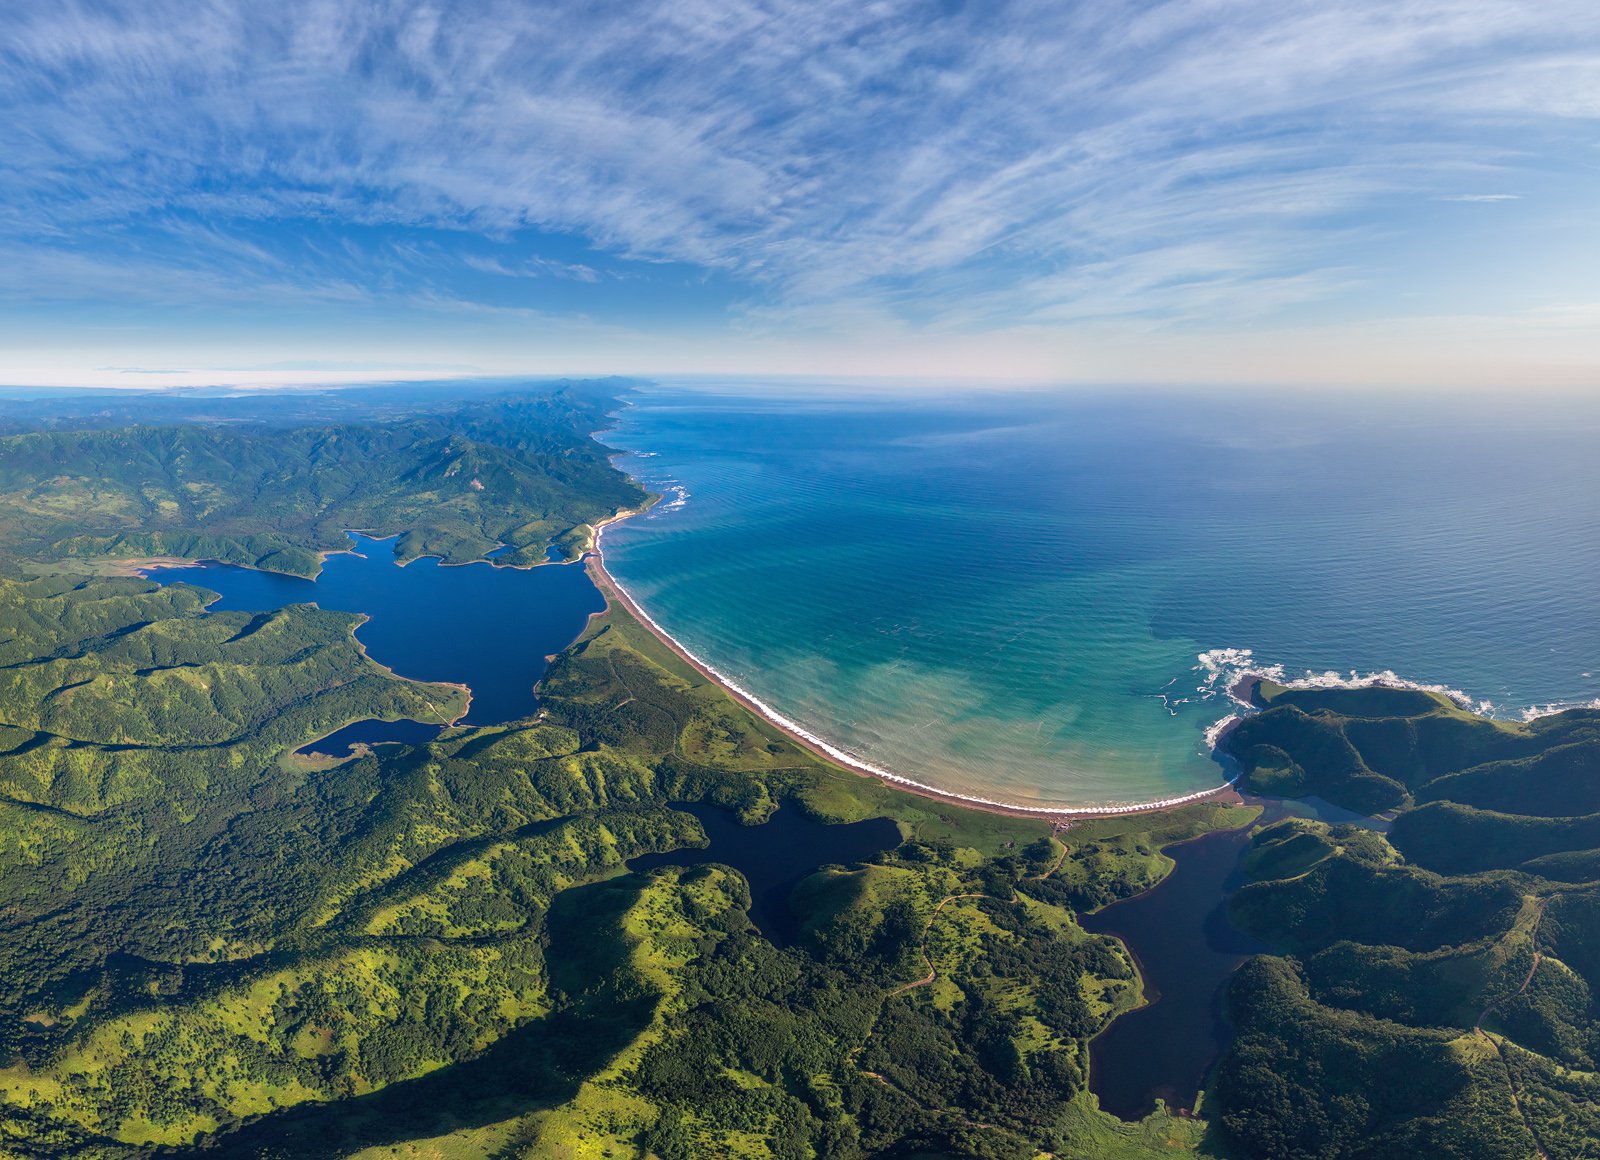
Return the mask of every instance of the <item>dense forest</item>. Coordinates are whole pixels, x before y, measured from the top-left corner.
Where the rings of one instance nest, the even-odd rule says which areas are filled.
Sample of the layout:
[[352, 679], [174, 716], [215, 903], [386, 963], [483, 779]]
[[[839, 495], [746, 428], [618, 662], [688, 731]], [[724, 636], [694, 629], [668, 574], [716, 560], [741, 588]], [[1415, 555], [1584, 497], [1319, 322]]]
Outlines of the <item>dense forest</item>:
[[[33, 427], [0, 438], [0, 552], [26, 560], [163, 557], [212, 559], [298, 575], [316, 575], [323, 553], [347, 547], [346, 528], [400, 536], [395, 551], [402, 561], [426, 554], [464, 563], [505, 544], [500, 564], [542, 563], [551, 544], [576, 542], [576, 529], [644, 500], [644, 492], [609, 464], [606, 450], [588, 435], [605, 424], [613, 396], [575, 386], [544, 393], [515, 392], [449, 401], [420, 398], [412, 409], [389, 415], [396, 403], [356, 391], [344, 404], [314, 398], [303, 407], [152, 397], [137, 405], [113, 400], [87, 412], [84, 426], [41, 419], [38, 406], [0, 407], [0, 426]], [[187, 422], [161, 422], [172, 415], [192, 415]]]
[[1437, 694], [1401, 689], [1291, 690], [1265, 683], [1258, 694], [1265, 709], [1241, 722], [1225, 743], [1242, 764], [1248, 784], [1262, 792], [1312, 795], [1393, 821], [1375, 828], [1289, 819], [1259, 830], [1245, 861], [1252, 880], [1230, 900], [1234, 921], [1284, 952], [1247, 963], [1229, 987], [1227, 1008], [1239, 1031], [1219, 1070], [1214, 1094], [1224, 1129], [1251, 1155], [1265, 1157], [1407, 1156], [1588, 1157], [1600, 1155], [1600, 805], [1600, 710], [1575, 709], [1520, 724], [1477, 717]]
[[[301, 604], [270, 613], [211, 612], [203, 589], [140, 579], [129, 562], [157, 555], [202, 556], [310, 575], [350, 527], [399, 534], [397, 556], [520, 563], [581, 552], [594, 522], [646, 500], [594, 439], [621, 385], [565, 383], [538, 390], [322, 394], [296, 401], [164, 396], [86, 400], [64, 409], [0, 402], [0, 823], [0, 1156], [304, 1156], [870, 1158], [1600, 1156], [1600, 711], [1575, 710], [1522, 723], [1487, 720], [1429, 693], [1397, 689], [1294, 690], [1266, 683], [1223, 747], [1271, 811], [1252, 833], [1229, 914], [1274, 951], [1246, 962], [1225, 991], [1234, 1037], [1195, 1116], [1164, 1108], [1131, 1125], [1101, 1113], [1089, 1088], [1089, 1040], [1145, 997], [1133, 958], [1118, 940], [1085, 932], [1076, 917], [1150, 888], [1170, 869], [1167, 845], [1260, 818], [1262, 806], [1203, 805], [1053, 827], [912, 796], [823, 762], [726, 697], [615, 603], [550, 665], [534, 717], [484, 728], [458, 727], [466, 690], [402, 679], [368, 659], [352, 635], [361, 618]], [[636, 857], [708, 844], [691, 802], [759, 827], [783, 805], [823, 825], [890, 817], [899, 835], [867, 861], [816, 865], [786, 898], [797, 936], [775, 941], [752, 922], [750, 884], [716, 862], [631, 870]], [[367, 718], [444, 724], [429, 744], [361, 747], [344, 759], [301, 753], [307, 742]], [[1316, 821], [1319, 801], [1356, 811], [1360, 825]]]
[[[386, 745], [339, 760], [295, 753], [333, 728], [366, 718], [456, 720], [463, 690], [402, 680], [368, 660], [351, 635], [359, 619], [302, 605], [267, 614], [209, 612], [203, 590], [110, 574], [117, 559], [159, 552], [207, 554], [302, 571], [344, 526], [419, 533], [401, 545], [472, 555], [503, 541], [529, 556], [641, 497], [587, 434], [610, 400], [572, 388], [369, 418], [340, 412], [337, 425], [250, 421], [70, 425], [29, 423], [0, 443], [0, 480], [30, 501], [4, 520], [0, 627], [0, 1154], [35, 1157], [177, 1154], [302, 1157], [343, 1155], [763, 1157], [1166, 1155], [1200, 1146], [1206, 1125], [1164, 1111], [1130, 1126], [1099, 1112], [1086, 1088], [1089, 1038], [1142, 997], [1137, 972], [1120, 942], [1083, 932], [1073, 913], [1140, 892], [1167, 871], [1162, 845], [1251, 819], [1253, 811], [1209, 805], [1083, 824], [1058, 839], [1047, 822], [976, 813], [902, 793], [823, 763], [726, 698], [615, 605], [551, 666], [535, 718], [487, 728], [448, 727], [429, 745]], [[789, 899], [801, 935], [779, 946], [750, 922], [748, 887], [738, 872], [713, 864], [629, 872], [636, 855], [706, 844], [687, 803], [710, 803], [758, 826], [783, 802], [824, 823], [893, 817], [901, 841], [869, 862], [816, 867]], [[440, 445], [476, 455], [461, 494]], [[88, 494], [100, 497], [75, 531], [72, 514]]]

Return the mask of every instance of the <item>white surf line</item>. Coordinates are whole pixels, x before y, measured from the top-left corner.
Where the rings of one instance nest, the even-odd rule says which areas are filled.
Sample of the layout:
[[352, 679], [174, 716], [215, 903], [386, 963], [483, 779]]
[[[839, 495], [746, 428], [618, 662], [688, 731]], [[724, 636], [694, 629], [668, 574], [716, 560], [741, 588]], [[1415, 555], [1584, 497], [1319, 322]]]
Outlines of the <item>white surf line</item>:
[[1226, 693], [1240, 680], [1249, 677], [1267, 680], [1293, 690], [1386, 688], [1415, 690], [1443, 695], [1462, 708], [1486, 716], [1497, 716], [1495, 703], [1441, 683], [1431, 683], [1403, 677], [1392, 670], [1383, 670], [1370, 673], [1304, 670], [1304, 676], [1292, 677], [1284, 664], [1257, 661], [1252, 648], [1214, 648], [1198, 655], [1198, 664], [1191, 670], [1202, 675], [1202, 682], [1196, 691], [1204, 698], [1221, 691]]
[[1573, 709], [1591, 709], [1600, 710], [1600, 697], [1591, 701], [1571, 702], [1555, 702], [1542, 706], [1536, 705], [1521, 710], [1521, 718], [1524, 723], [1528, 723]]
[[[661, 626], [610, 572], [606, 571], [607, 577], [629, 601], [636, 612], [655, 631], [681, 651], [718, 682], [746, 701], [770, 722], [814, 745], [840, 764], [885, 780], [951, 800], [1040, 815], [1090, 815], [1123, 814], [1159, 810], [1210, 797], [1231, 787], [1232, 779], [1213, 787], [1179, 796], [1147, 802], [1085, 806], [1032, 806], [951, 791], [928, 784], [873, 764], [818, 735], [781, 713], [708, 663]], [[634, 513], [620, 513], [596, 526], [591, 549], [604, 567], [601, 540], [604, 529]]]
[[1502, 711], [1491, 699], [1477, 697], [1449, 685], [1406, 678], [1389, 669], [1370, 673], [1306, 670], [1302, 677], [1290, 677], [1286, 665], [1256, 661], [1252, 648], [1218, 648], [1199, 654], [1193, 671], [1202, 677], [1196, 691], [1204, 701], [1222, 693], [1241, 710], [1214, 722], [1205, 732], [1206, 744], [1213, 752], [1221, 736], [1236, 722], [1261, 710], [1242, 700], [1231, 691], [1247, 677], [1274, 682], [1290, 690], [1383, 689], [1415, 690], [1442, 695], [1460, 708], [1490, 719], [1509, 720], [1508, 712], [1524, 723], [1574, 709], [1600, 710], [1600, 699], [1558, 702]]

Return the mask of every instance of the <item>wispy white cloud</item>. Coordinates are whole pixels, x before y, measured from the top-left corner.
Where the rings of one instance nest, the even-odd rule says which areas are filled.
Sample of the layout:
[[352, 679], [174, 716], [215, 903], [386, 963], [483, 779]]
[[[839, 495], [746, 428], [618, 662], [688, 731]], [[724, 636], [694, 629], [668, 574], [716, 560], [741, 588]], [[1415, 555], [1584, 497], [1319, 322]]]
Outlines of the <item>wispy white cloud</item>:
[[691, 263], [722, 272], [746, 288], [745, 328], [846, 327], [895, 320], [938, 329], [1065, 324], [1124, 315], [1192, 323], [1249, 320], [1343, 293], [1379, 274], [1353, 255], [1390, 227], [1386, 216], [1422, 201], [1511, 201], [1518, 193], [1459, 193], [1463, 185], [1505, 186], [1593, 132], [1600, 113], [1600, 29], [1590, 0], [1129, 0], [691, 0], [611, 3], [286, 0], [268, 5], [222, 0], [65, 1], [15, 10], [1, 28], [0, 237], [11, 260], [0, 281], [12, 294], [88, 295], [94, 287], [153, 299], [264, 293], [459, 299], [448, 265], [506, 277], [601, 280], [588, 262], [476, 250], [458, 258], [390, 243], [335, 256], [306, 224], [440, 230], [503, 240], [531, 227], [577, 236], [623, 259]]
[[513, 263], [508, 263], [500, 258], [469, 254], [462, 257], [463, 264], [482, 273], [512, 278], [555, 277], [593, 284], [599, 281], [599, 275], [592, 267], [579, 263], [572, 263], [532, 256]]

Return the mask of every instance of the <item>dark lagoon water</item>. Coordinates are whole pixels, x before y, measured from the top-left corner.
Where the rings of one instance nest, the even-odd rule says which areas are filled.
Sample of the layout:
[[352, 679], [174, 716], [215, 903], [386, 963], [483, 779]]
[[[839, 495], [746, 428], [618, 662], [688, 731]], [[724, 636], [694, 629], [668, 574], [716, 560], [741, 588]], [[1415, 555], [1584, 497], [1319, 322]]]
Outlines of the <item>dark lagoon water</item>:
[[1588, 702], [1600, 694], [1600, 618], [1591, 597], [1600, 568], [1600, 399], [1431, 397], [1135, 393], [806, 398], [659, 387], [638, 394], [607, 442], [637, 452], [621, 462], [668, 499], [649, 515], [606, 530], [606, 565], [650, 615], [688, 647], [782, 714], [867, 761], [951, 791], [1039, 806], [1162, 800], [1219, 782], [1204, 733], [1232, 708], [1222, 691], [1246, 662], [1281, 665], [1287, 675], [1383, 671], [1456, 688], [1508, 715], [1553, 702]]
[[348, 756], [356, 745], [402, 744], [417, 745], [433, 740], [443, 729], [441, 725], [411, 720], [388, 721], [369, 719], [350, 724], [303, 747], [297, 753], [343, 757]]
[[1222, 984], [1244, 959], [1268, 948], [1231, 926], [1226, 913], [1226, 896], [1240, 884], [1238, 862], [1250, 836], [1243, 830], [1214, 833], [1168, 849], [1176, 867], [1155, 889], [1079, 918], [1086, 931], [1119, 936], [1137, 958], [1147, 1004], [1120, 1017], [1090, 1043], [1090, 1086], [1104, 1110], [1131, 1122], [1149, 1114], [1159, 1096], [1173, 1109], [1190, 1109], [1229, 1036], [1221, 1010]]
[[[1152, 890], [1078, 918], [1085, 930], [1119, 937], [1137, 959], [1147, 1004], [1121, 1016], [1090, 1043], [1090, 1086], [1104, 1110], [1132, 1122], [1152, 1112], [1158, 1097], [1175, 1109], [1192, 1110], [1195, 1098], [1233, 1034], [1222, 1013], [1225, 982], [1247, 957], [1270, 949], [1234, 927], [1227, 915], [1227, 900], [1246, 880], [1239, 864], [1255, 826], [1210, 834], [1164, 850], [1175, 861], [1172, 871]], [[1310, 817], [1332, 825], [1351, 824], [1386, 832], [1390, 824], [1314, 798], [1298, 799], [1254, 799], [1265, 808], [1254, 826], [1270, 825], [1291, 816]]]
[[902, 843], [898, 826], [888, 818], [868, 819], [860, 822], [831, 825], [812, 820], [791, 805], [782, 805], [766, 823], [756, 826], [741, 825], [730, 811], [701, 803], [686, 803], [673, 807], [691, 814], [700, 822], [710, 844], [706, 847], [643, 855], [628, 862], [629, 869], [642, 871], [661, 866], [689, 866], [710, 863], [728, 865], [742, 873], [749, 884], [752, 902], [749, 912], [753, 922], [775, 945], [790, 946], [799, 938], [799, 926], [788, 902], [797, 883], [824, 866], [863, 861]]
[[[484, 725], [523, 718], [535, 710], [534, 686], [547, 669], [547, 656], [563, 651], [584, 629], [590, 614], [604, 610], [604, 600], [580, 564], [514, 569], [486, 565], [444, 566], [428, 557], [399, 568], [393, 560], [393, 541], [354, 535], [355, 552], [330, 556], [316, 581], [221, 564], [151, 570], [146, 574], [159, 582], [187, 582], [222, 594], [213, 610], [265, 611], [299, 603], [314, 603], [323, 608], [369, 615], [356, 634], [372, 658], [408, 678], [467, 683], [473, 693], [467, 724]], [[309, 748], [342, 756], [352, 742], [416, 741], [416, 723], [362, 722], [348, 727], [336, 735]]]

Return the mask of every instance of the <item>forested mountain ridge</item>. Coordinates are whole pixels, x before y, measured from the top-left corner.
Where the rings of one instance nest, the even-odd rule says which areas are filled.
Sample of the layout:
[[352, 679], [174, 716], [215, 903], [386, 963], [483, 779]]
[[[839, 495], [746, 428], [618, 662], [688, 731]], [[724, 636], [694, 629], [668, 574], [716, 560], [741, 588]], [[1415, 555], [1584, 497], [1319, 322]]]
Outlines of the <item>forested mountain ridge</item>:
[[[1139, 997], [1135, 974], [1119, 944], [1078, 929], [1069, 909], [1137, 892], [1161, 873], [1160, 844], [1239, 820], [1217, 806], [1085, 825], [1064, 857], [1043, 823], [953, 810], [832, 769], [745, 713], [615, 607], [551, 670], [541, 721], [445, 732], [437, 742], [334, 762], [293, 759], [286, 751], [343, 718], [418, 709], [456, 691], [396, 681], [336, 688], [340, 708], [305, 697], [199, 749], [154, 734], [110, 747], [40, 734], [31, 718], [7, 733], [0, 941], [9, 987], [0, 1016], [13, 1065], [0, 1071], [0, 1117], [12, 1155], [125, 1155], [195, 1143], [226, 1155], [332, 1156], [437, 1135], [461, 1155], [632, 1155], [869, 1156], [913, 1145], [957, 1155], [1032, 1158], [1043, 1140], [1067, 1155], [1095, 1155], [1106, 1140], [1142, 1156], [1144, 1137], [1197, 1135], [1178, 1120], [1127, 1128], [1093, 1110], [1085, 1091], [1086, 1040]], [[126, 686], [128, 705], [87, 715], [158, 720], [161, 664], [192, 667], [207, 652], [257, 648], [251, 672], [347, 643], [350, 620], [300, 606], [269, 617], [203, 613], [197, 591], [131, 580], [11, 583], [8, 622], [72, 628], [13, 636], [8, 659], [28, 670], [92, 654]], [[889, 813], [912, 840], [877, 863], [823, 870], [795, 893], [805, 935], [798, 947], [776, 947], [751, 928], [742, 879], [715, 868], [622, 874], [627, 858], [704, 841], [675, 801], [713, 801], [756, 823], [782, 800], [839, 821]], [[306, 643], [293, 651], [276, 643], [292, 628]], [[927, 967], [937, 967], [933, 985], [910, 987]]]
[[[0, 1155], [132, 1157], [158, 1152], [290, 1157], [415, 1152], [457, 1155], [861, 1158], [915, 1153], [1031, 1160], [1047, 1145], [1061, 1155], [1146, 1157], [1198, 1146], [1205, 1126], [1164, 1113], [1130, 1126], [1099, 1113], [1086, 1087], [1088, 1038], [1141, 999], [1139, 979], [1121, 944], [1079, 928], [1072, 914], [1148, 888], [1171, 866], [1160, 846], [1253, 816], [1213, 805], [1084, 824], [1061, 846], [1044, 821], [994, 817], [911, 796], [828, 765], [746, 712], [615, 605], [551, 666], [535, 718], [484, 728], [450, 727], [429, 745], [379, 747], [342, 760], [296, 755], [307, 741], [366, 717], [455, 721], [464, 691], [399, 679], [366, 658], [351, 634], [359, 618], [302, 605], [264, 614], [209, 612], [202, 589], [97, 574], [105, 561], [160, 554], [216, 558], [307, 574], [350, 526], [401, 533], [398, 555], [472, 559], [502, 540], [513, 563], [541, 560], [549, 542], [580, 546], [591, 522], [644, 499], [589, 435], [612, 402], [597, 391], [468, 400], [366, 418], [325, 400], [317, 421], [117, 423], [37, 423], [0, 446], [0, 892]], [[753, 927], [745, 879], [717, 865], [628, 873], [629, 859], [706, 841], [683, 802], [711, 803], [758, 824], [783, 803], [821, 820], [894, 817], [905, 842], [868, 862], [819, 868], [792, 893], [800, 941], [779, 946]]]
[[1220, 1067], [1216, 1093], [1223, 1125], [1254, 1155], [1277, 1157], [1391, 1156], [1582, 1157], [1600, 1155], [1600, 780], [1600, 710], [1575, 709], [1519, 724], [1479, 717], [1434, 694], [1399, 689], [1293, 690], [1265, 684], [1263, 712], [1242, 721], [1225, 742], [1254, 789], [1321, 796], [1359, 810], [1398, 809], [1387, 832], [1292, 819], [1259, 831], [1246, 862], [1254, 880], [1231, 899], [1234, 921], [1288, 953], [1248, 963], [1230, 987], [1228, 1004], [1240, 1032]]
[[300, 575], [316, 575], [322, 553], [346, 547], [346, 528], [401, 535], [395, 550], [401, 560], [434, 554], [453, 564], [478, 559], [501, 544], [511, 545], [498, 561], [516, 565], [542, 562], [549, 546], [573, 530], [643, 501], [644, 492], [609, 464], [606, 450], [591, 437], [615, 400], [567, 390], [545, 395], [507, 395], [460, 403], [452, 409], [380, 421], [356, 419], [310, 425], [223, 422], [31, 431], [0, 437], [0, 550], [24, 559], [173, 557], [214, 559]]

